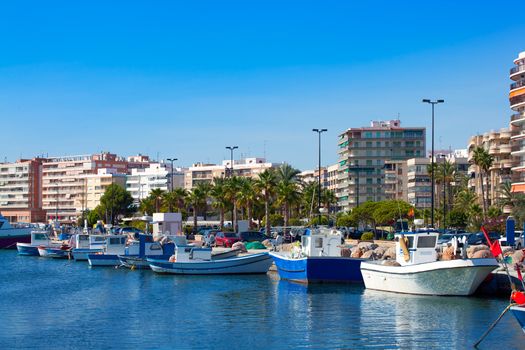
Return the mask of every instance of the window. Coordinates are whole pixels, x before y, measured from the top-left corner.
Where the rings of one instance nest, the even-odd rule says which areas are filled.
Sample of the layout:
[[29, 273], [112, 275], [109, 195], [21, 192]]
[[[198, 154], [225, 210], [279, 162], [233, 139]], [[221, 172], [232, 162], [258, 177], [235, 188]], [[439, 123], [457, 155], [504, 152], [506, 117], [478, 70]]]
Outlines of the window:
[[315, 248], [323, 248], [323, 238], [319, 237], [315, 238]]
[[417, 248], [434, 248], [436, 244], [436, 242], [437, 236], [420, 236], [418, 237]]

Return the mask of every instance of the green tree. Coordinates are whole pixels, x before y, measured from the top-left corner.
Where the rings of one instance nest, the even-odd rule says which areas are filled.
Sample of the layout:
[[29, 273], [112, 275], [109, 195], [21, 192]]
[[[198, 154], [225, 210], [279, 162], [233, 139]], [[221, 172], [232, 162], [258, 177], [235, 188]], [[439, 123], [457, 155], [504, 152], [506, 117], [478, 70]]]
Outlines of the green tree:
[[266, 234], [270, 234], [270, 223], [269, 219], [270, 209], [270, 202], [275, 192], [277, 181], [275, 173], [272, 169], [267, 169], [259, 174], [258, 178], [255, 183], [257, 189], [264, 199], [265, 207], [265, 230]]
[[128, 214], [132, 213], [135, 209], [133, 206], [133, 199], [130, 193], [121, 186], [117, 184], [113, 183], [107, 187], [105, 191], [100, 200], [100, 210], [104, 213], [106, 218], [106, 222], [113, 224], [117, 224], [119, 216]]
[[473, 163], [478, 167], [479, 171], [482, 193], [483, 212], [483, 216], [486, 217], [487, 213], [487, 194], [485, 189], [485, 185], [484, 178], [488, 178], [489, 172], [495, 158], [487, 152], [483, 147], [478, 146], [474, 149], [473, 156]]
[[189, 193], [188, 198], [188, 202], [191, 206], [193, 210], [193, 219], [194, 223], [193, 227], [194, 233], [197, 233], [197, 220], [199, 212], [205, 207], [207, 198], [206, 190], [201, 184], [197, 184]]
[[160, 211], [163, 201], [165, 192], [161, 189], [160, 188], [156, 188], [151, 190], [149, 196], [153, 199], [156, 213], [157, 212], [161, 212]]
[[152, 215], [155, 209], [155, 203], [153, 198], [151, 197], [146, 197], [140, 201], [139, 208], [140, 212], [141, 212], [146, 215]]
[[216, 177], [213, 180], [213, 186], [211, 189], [210, 194], [213, 200], [212, 205], [215, 208], [219, 210], [220, 220], [220, 225], [222, 231], [224, 227], [225, 212], [229, 209], [231, 204], [227, 195], [226, 185], [225, 182], [226, 182], [224, 178]]
[[252, 229], [253, 227], [253, 207], [254, 203], [258, 200], [258, 195], [255, 189], [255, 181], [251, 178], [240, 178], [239, 190], [237, 194], [238, 202], [242, 209], [244, 214], [244, 207], [246, 210], [247, 218], [249, 222], [249, 228]]

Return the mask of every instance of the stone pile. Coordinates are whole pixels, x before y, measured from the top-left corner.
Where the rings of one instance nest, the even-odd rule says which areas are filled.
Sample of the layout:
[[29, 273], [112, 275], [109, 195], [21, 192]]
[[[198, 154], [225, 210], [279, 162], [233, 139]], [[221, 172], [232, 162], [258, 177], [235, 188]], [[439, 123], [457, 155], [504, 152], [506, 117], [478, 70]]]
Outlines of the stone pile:
[[390, 247], [378, 246], [377, 244], [368, 242], [361, 242], [352, 248], [350, 252], [350, 257], [354, 258], [358, 258], [376, 260], [380, 260], [395, 259], [395, 247]]

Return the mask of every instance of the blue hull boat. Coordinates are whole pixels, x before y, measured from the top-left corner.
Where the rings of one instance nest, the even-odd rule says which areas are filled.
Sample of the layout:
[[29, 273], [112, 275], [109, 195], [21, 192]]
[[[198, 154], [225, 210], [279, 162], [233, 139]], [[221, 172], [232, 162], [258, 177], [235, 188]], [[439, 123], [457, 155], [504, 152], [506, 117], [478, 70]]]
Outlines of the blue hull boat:
[[32, 246], [32, 245], [28, 243], [26, 244], [17, 244], [17, 246], [18, 254], [24, 256], [39, 256], [38, 246]]
[[512, 306], [511, 309], [512, 312], [515, 317], [519, 323], [523, 331], [525, 332], [525, 306], [521, 305], [523, 306]]
[[113, 267], [115, 266], [119, 266], [120, 264], [119, 256], [116, 254], [88, 254], [88, 262], [90, 266], [109, 266]]
[[292, 258], [280, 253], [271, 252], [270, 254], [274, 261], [281, 279], [304, 283], [363, 283], [363, 278], [360, 270], [360, 266], [363, 259], [340, 257], [314, 257]]
[[73, 257], [75, 261], [87, 261], [88, 259], [88, 255], [91, 254], [96, 254], [101, 253], [103, 252], [103, 248], [96, 249], [82, 248], [73, 248], [72, 251]]

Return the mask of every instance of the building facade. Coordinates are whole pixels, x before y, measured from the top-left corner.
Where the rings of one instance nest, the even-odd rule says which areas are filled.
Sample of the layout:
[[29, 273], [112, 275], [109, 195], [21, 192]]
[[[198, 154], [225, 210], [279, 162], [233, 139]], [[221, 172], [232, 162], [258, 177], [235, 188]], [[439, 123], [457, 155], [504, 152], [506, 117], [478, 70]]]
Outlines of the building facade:
[[236, 160], [233, 163], [233, 171], [232, 168], [231, 160], [223, 160], [222, 165], [212, 164], [196, 163], [185, 171], [184, 180], [184, 187], [189, 190], [196, 186], [199, 183], [211, 183], [215, 177], [224, 177], [232, 171], [234, 176], [248, 177], [255, 178], [266, 169], [277, 167], [278, 164], [268, 162], [263, 158], [244, 158], [246, 159]]
[[408, 201], [408, 197], [407, 166], [407, 161], [403, 160], [385, 160], [385, 176], [384, 183], [385, 195], [385, 199], [390, 200], [399, 200]]
[[146, 168], [137, 168], [131, 169], [131, 173], [127, 176], [126, 187], [134, 199], [136, 204], [139, 204], [141, 200], [149, 196], [150, 192], [154, 189], [160, 189], [164, 191], [169, 191], [173, 188], [182, 188], [184, 184], [184, 169], [175, 167], [173, 173], [171, 170], [170, 164], [164, 163], [152, 163]]
[[369, 127], [351, 128], [340, 134], [338, 141], [339, 167], [337, 189], [336, 193], [341, 209], [347, 211], [359, 204], [368, 201], [379, 201], [387, 198], [385, 191], [385, 162], [394, 160], [399, 161], [417, 157], [424, 157], [426, 148], [426, 129], [422, 127], [401, 127], [401, 120], [392, 120], [388, 121], [373, 121]]
[[100, 204], [100, 200], [108, 187], [112, 184], [117, 184], [126, 189], [126, 174], [117, 173], [111, 169], [103, 168], [97, 170], [97, 174], [84, 175], [85, 183], [85, 210], [93, 210]]
[[493, 163], [489, 170], [488, 176], [483, 176], [484, 188], [489, 206], [497, 204], [500, 193], [501, 184], [507, 182], [511, 182], [512, 178], [513, 158], [511, 154], [512, 146], [511, 147], [512, 133], [510, 129], [504, 128], [498, 131], [492, 131], [471, 137], [469, 141], [468, 155], [469, 188], [477, 194], [481, 205], [482, 199], [481, 172], [478, 166], [474, 164], [474, 151], [477, 147], [481, 147], [494, 157]]
[[512, 170], [513, 176], [512, 188], [514, 192], [525, 192], [525, 52], [521, 52], [514, 61], [515, 66], [510, 71], [510, 78], [513, 82], [510, 86], [509, 99], [510, 107], [514, 112], [511, 117], [511, 130], [513, 134], [512, 139], [512, 154], [514, 162]]
[[42, 163], [46, 160], [41, 158], [35, 158], [30, 160], [19, 160], [14, 163], [6, 163], [0, 164], [0, 213], [11, 222], [36, 222], [45, 220], [45, 213], [42, 207], [42, 193], [41, 189], [42, 179]]

